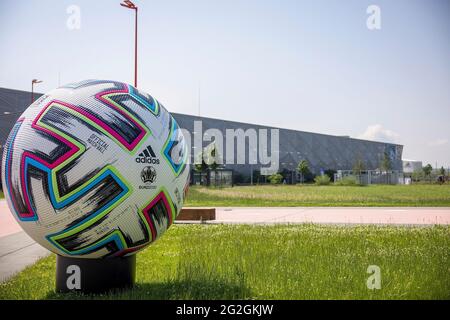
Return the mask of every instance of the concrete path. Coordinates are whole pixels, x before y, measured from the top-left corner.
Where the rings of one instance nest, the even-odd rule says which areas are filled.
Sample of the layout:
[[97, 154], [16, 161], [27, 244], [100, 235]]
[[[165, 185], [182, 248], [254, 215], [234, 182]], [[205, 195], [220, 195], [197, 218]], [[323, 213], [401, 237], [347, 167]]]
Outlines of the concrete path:
[[5, 200], [0, 200], [0, 283], [7, 280], [11, 277], [25, 268], [25, 267], [34, 263], [40, 258], [48, 255], [50, 252], [36, 243], [24, 232], [16, 221], [14, 217], [10, 212]]
[[50, 252], [39, 245], [22, 231], [6, 236], [0, 238], [0, 283], [7, 280], [11, 277], [25, 268], [25, 267], [34, 263], [39, 259], [48, 255]]
[[340, 224], [370, 224], [393, 225], [446, 225], [450, 224], [450, 208], [409, 208], [403, 207], [399, 208], [393, 207], [386, 208], [372, 207], [269, 207], [235, 207], [233, 208], [216, 208], [216, 220], [206, 222], [209, 223], [238, 223], [253, 224], [296, 223]]

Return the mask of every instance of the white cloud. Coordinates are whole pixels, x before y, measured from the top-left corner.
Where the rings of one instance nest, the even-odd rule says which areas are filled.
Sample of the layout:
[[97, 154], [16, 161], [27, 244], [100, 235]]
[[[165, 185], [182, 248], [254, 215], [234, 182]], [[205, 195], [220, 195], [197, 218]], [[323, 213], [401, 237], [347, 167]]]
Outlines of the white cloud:
[[439, 139], [429, 142], [429, 145], [434, 147], [438, 146], [442, 146], [447, 144], [449, 142], [448, 139]]
[[394, 143], [398, 141], [399, 135], [399, 134], [391, 130], [385, 128], [381, 125], [380, 124], [377, 124], [373, 125], [369, 125], [365, 131], [365, 132], [361, 134], [356, 138], [367, 140], [371, 140], [385, 142], [390, 142]]

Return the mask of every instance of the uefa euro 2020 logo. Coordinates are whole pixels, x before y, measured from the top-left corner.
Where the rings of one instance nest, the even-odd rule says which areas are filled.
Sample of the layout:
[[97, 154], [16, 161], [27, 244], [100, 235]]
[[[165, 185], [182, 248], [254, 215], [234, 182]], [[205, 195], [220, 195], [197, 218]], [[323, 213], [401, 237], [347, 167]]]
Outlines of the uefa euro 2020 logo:
[[141, 174], [141, 178], [144, 183], [153, 183], [156, 178], [156, 173], [155, 169], [151, 166], [147, 166], [142, 170]]

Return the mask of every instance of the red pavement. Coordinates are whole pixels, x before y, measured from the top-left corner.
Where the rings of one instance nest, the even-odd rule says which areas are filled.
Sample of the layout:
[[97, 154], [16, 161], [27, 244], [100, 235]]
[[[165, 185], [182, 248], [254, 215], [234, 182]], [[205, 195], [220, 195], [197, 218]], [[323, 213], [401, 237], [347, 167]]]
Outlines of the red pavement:
[[450, 224], [450, 207], [440, 208], [392, 207], [293, 207], [250, 207], [238, 207], [234, 208], [216, 208], [216, 220], [210, 223], [249, 223], [253, 224], [258, 223], [266, 224], [277, 223], [309, 223], [332, 224], [373, 224], [406, 225], [445, 225]]
[[[309, 223], [332, 224], [382, 224], [405, 225], [421, 225], [450, 224], [450, 208], [408, 208], [404, 207], [400, 208], [350, 207], [250, 207], [238, 207], [234, 208], [216, 208], [216, 220], [209, 223], [234, 223], [257, 224], [286, 223]], [[23, 231], [10, 212], [5, 200], [0, 200], [0, 237]]]
[[21, 227], [19, 225], [16, 221], [12, 214], [11, 214], [6, 201], [4, 200], [0, 200], [0, 238], [8, 235], [16, 233], [22, 231]]

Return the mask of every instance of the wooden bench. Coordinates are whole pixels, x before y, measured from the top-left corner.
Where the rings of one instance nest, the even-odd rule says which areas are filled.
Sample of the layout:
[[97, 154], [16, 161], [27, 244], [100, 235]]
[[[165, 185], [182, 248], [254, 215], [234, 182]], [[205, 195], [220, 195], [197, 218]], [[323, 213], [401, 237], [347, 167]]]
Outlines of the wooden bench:
[[182, 208], [180, 213], [179, 214], [176, 219], [178, 221], [190, 221], [188, 220], [194, 221], [215, 220], [216, 218], [216, 212], [215, 208]]

